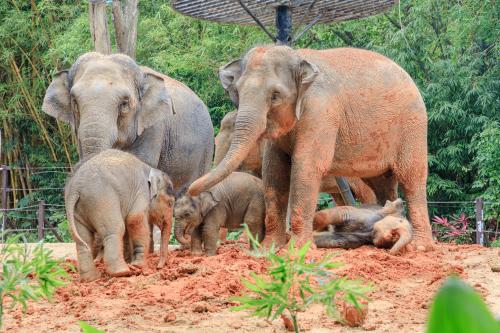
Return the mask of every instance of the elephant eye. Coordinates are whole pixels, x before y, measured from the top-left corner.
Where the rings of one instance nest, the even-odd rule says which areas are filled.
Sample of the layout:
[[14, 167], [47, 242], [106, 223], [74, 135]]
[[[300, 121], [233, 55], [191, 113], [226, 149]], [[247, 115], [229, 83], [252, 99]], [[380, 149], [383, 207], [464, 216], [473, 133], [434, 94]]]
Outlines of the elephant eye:
[[280, 93], [278, 91], [274, 91], [271, 98], [271, 102], [275, 103], [275, 102], [279, 101], [280, 97]]
[[127, 97], [120, 102], [119, 107], [120, 114], [124, 114], [128, 113], [129, 109], [128, 107], [129, 105], [129, 100]]

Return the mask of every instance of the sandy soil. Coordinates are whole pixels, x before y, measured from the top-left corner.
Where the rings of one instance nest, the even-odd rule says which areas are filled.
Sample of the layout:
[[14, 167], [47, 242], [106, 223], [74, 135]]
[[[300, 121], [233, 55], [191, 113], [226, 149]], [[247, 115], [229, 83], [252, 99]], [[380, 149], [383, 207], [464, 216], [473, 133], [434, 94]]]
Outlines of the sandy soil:
[[[124, 278], [105, 277], [98, 281], [85, 284], [79, 283], [77, 274], [72, 275], [72, 283], [58, 290], [52, 303], [44, 301], [30, 304], [26, 316], [17, 309], [6, 314], [5, 332], [43, 332], [80, 332], [76, 321], [83, 320], [108, 332], [253, 332], [286, 332], [281, 319], [270, 322], [260, 318], [249, 318], [248, 313], [229, 311], [233, 304], [227, 299], [244, 291], [240, 278], [248, 276], [251, 271], [261, 273], [265, 271], [266, 264], [263, 260], [248, 256], [244, 243], [230, 243], [220, 247], [217, 257], [192, 257], [187, 250], [170, 251], [167, 266], [159, 271], [154, 268], [158, 259], [157, 255], [153, 256], [149, 266], [143, 274]], [[376, 288], [370, 295], [372, 300], [368, 307], [368, 315], [362, 327], [356, 328], [346, 327], [325, 315], [320, 306], [315, 306], [298, 316], [302, 330], [309, 332], [424, 332], [428, 309], [433, 295], [448, 275], [454, 273], [462, 277], [481, 294], [492, 311], [500, 314], [500, 273], [492, 273], [491, 266], [500, 264], [500, 250], [475, 246], [462, 246], [439, 244], [436, 251], [429, 253], [408, 253], [401, 256], [391, 256], [386, 251], [365, 246], [355, 250], [334, 250], [339, 253], [338, 260], [346, 264], [337, 271], [339, 276], [347, 276], [373, 282]], [[56, 244], [52, 246], [56, 256], [74, 258], [74, 244]], [[310, 253], [311, 259], [320, 257], [331, 250], [315, 250]]]

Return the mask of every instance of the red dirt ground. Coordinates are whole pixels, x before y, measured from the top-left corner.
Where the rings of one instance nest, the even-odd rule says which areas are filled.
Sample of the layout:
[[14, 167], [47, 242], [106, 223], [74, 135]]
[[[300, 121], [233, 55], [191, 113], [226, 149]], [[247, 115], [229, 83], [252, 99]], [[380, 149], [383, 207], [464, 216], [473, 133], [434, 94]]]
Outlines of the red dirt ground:
[[[72, 283], [58, 290], [52, 303], [42, 302], [30, 304], [26, 316], [17, 309], [7, 313], [4, 332], [31, 332], [35, 329], [39, 332], [79, 332], [77, 321], [83, 320], [108, 332], [253, 332], [286, 332], [281, 319], [270, 322], [260, 318], [248, 318], [248, 313], [229, 311], [232, 304], [228, 299], [243, 292], [242, 277], [247, 277], [251, 271], [258, 273], [265, 273], [266, 261], [247, 255], [246, 244], [233, 242], [219, 247], [218, 255], [213, 257], [194, 257], [186, 250], [169, 251], [168, 261], [164, 269], [156, 271], [157, 253], [151, 258], [149, 267], [140, 275], [122, 278], [105, 277], [92, 283], [79, 283], [77, 274], [72, 275]], [[302, 330], [312, 332], [424, 332], [429, 305], [435, 292], [449, 274], [457, 274], [478, 290], [494, 313], [500, 313], [500, 274], [492, 272], [491, 266], [500, 264], [500, 250], [474, 246], [463, 246], [439, 244], [436, 251], [428, 253], [413, 252], [398, 256], [391, 256], [384, 250], [364, 246], [355, 250], [331, 250], [319, 249], [310, 252], [310, 259], [318, 258], [328, 252], [339, 252], [338, 260], [346, 264], [337, 271], [339, 276], [346, 276], [373, 282], [375, 289], [370, 295], [371, 299], [366, 320], [362, 327], [354, 328], [347, 327], [326, 316], [320, 306], [314, 306], [304, 313], [299, 313], [299, 320]]]

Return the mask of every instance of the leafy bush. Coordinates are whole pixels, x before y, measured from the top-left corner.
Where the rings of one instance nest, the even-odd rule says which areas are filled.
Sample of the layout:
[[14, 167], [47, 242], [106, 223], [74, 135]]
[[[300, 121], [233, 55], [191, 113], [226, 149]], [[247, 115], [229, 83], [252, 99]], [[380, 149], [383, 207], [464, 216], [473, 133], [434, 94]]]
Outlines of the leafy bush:
[[433, 233], [436, 238], [440, 241], [447, 242], [451, 242], [453, 241], [458, 244], [471, 243], [472, 232], [474, 229], [473, 225], [471, 225], [469, 218], [463, 213], [459, 216], [451, 215], [450, 219], [443, 217], [435, 216], [432, 220]]
[[337, 315], [337, 300], [341, 299], [353, 305], [360, 311], [362, 305], [358, 299], [368, 299], [365, 293], [372, 288], [359, 281], [336, 277], [330, 270], [337, 268], [343, 264], [336, 262], [331, 262], [332, 255], [324, 256], [320, 261], [306, 261], [306, 256], [310, 246], [310, 241], [297, 250], [293, 238], [289, 244], [288, 250], [281, 257], [276, 253], [273, 245], [269, 251], [263, 250], [245, 226], [248, 237], [253, 245], [258, 249], [255, 255], [266, 258], [270, 265], [265, 276], [251, 273], [252, 280], [243, 279], [243, 283], [251, 294], [231, 298], [241, 304], [233, 308], [234, 312], [248, 309], [252, 311], [252, 315], [274, 319], [283, 314], [286, 309], [292, 319], [294, 330], [298, 332], [297, 313], [306, 310], [312, 303], [319, 303], [324, 305], [328, 316]]
[[466, 284], [457, 278], [449, 278], [438, 291], [433, 302], [430, 312], [427, 333], [493, 333], [500, 332], [500, 322], [496, 321], [484, 303], [476, 292]]
[[41, 298], [45, 298], [50, 300], [57, 287], [64, 285], [68, 276], [66, 269], [74, 269], [71, 265], [52, 258], [52, 251], [45, 248], [42, 242], [38, 243], [33, 250], [29, 249], [27, 243], [18, 244], [20, 236], [17, 236], [8, 238], [6, 243], [0, 248], [0, 261], [2, 269], [0, 277], [0, 329], [3, 322], [2, 320], [7, 299], [10, 299], [9, 309], [13, 309], [17, 304], [21, 304], [24, 312], [27, 310], [27, 300], [37, 300]]

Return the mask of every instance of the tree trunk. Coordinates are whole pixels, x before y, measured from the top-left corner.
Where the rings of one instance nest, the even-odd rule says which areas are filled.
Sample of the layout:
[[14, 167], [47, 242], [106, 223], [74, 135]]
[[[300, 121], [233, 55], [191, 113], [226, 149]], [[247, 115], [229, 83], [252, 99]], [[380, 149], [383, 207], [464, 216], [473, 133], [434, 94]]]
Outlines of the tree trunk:
[[89, 23], [93, 41], [95, 51], [105, 54], [111, 54], [111, 47], [109, 34], [108, 29], [106, 10], [106, 0], [89, 0]]
[[123, 53], [135, 59], [135, 53], [137, 33], [137, 24], [139, 12], [138, 9], [138, 0], [124, 0], [125, 4], [123, 6], [120, 0], [113, 0], [112, 8], [113, 16], [113, 21], [115, 29], [115, 36], [118, 52]]

